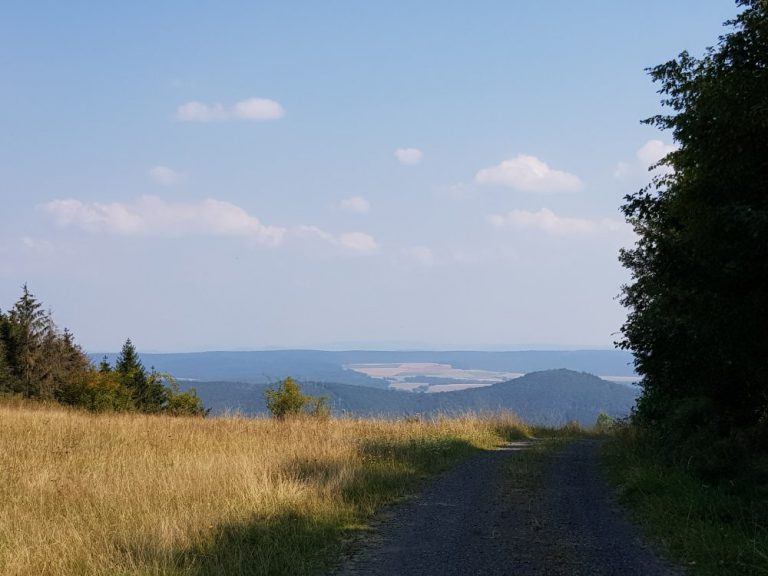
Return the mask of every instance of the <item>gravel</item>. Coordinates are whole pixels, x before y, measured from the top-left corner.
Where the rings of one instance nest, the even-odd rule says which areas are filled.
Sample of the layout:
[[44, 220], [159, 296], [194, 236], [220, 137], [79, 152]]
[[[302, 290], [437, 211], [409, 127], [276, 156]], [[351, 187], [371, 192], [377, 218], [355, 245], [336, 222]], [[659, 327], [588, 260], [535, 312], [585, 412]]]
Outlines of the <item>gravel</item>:
[[682, 570], [663, 560], [656, 550], [643, 543], [639, 533], [616, 502], [602, 472], [598, 457], [599, 441], [579, 440], [546, 455], [540, 475], [535, 481], [516, 485], [508, 466], [514, 466], [522, 451], [530, 448], [528, 443], [514, 443], [502, 448], [485, 452], [453, 468], [425, 485], [420, 496], [392, 507], [372, 537], [335, 573], [339, 576], [467, 576], [473, 575], [562, 576], [654, 576], [683, 574]]

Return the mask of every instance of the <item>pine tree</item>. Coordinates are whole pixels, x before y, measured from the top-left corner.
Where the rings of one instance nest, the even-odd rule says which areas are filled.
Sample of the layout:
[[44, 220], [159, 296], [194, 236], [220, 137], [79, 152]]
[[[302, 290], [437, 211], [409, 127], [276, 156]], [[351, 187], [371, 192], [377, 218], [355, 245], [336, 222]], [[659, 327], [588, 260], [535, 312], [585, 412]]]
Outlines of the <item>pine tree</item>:
[[110, 364], [106, 355], [105, 354], [100, 362], [98, 369], [100, 373], [108, 373], [112, 372], [112, 368]]
[[5, 342], [7, 356], [10, 369], [18, 382], [19, 391], [26, 396], [40, 396], [44, 389], [40, 384], [46, 379], [46, 367], [43, 352], [43, 345], [46, 339], [50, 339], [54, 330], [54, 326], [49, 313], [43, 309], [42, 305], [29, 290], [25, 283], [22, 295], [8, 314], [8, 336]]
[[145, 369], [130, 338], [128, 338], [124, 344], [116, 360], [115, 369], [120, 375], [128, 375], [137, 372], [144, 374], [145, 373]]
[[162, 378], [154, 369], [148, 374], [139, 357], [131, 340], [127, 339], [116, 361], [115, 368], [121, 383], [132, 391], [134, 402], [137, 409], [146, 412], [158, 412], [163, 409], [167, 401], [167, 394]]

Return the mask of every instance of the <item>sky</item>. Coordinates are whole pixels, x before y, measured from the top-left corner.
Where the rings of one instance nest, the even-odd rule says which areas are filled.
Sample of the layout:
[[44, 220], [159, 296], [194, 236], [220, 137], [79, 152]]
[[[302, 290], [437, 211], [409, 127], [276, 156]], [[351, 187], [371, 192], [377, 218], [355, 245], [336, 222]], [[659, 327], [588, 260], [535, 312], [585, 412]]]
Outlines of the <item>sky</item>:
[[612, 347], [626, 314], [616, 297], [629, 278], [616, 256], [636, 239], [619, 211], [623, 198], [649, 182], [648, 167], [674, 147], [671, 136], [639, 122], [660, 111], [659, 96], [645, 69], [687, 51], [699, 56], [724, 30], [721, 23], [738, 13], [730, 0], [566, 1], [458, 1], [108, 2], [4, 1], [0, 23], [0, 309], [12, 307], [25, 283], [88, 352], [116, 351], [128, 336], [143, 351], [255, 350], [268, 348], [495, 349]]

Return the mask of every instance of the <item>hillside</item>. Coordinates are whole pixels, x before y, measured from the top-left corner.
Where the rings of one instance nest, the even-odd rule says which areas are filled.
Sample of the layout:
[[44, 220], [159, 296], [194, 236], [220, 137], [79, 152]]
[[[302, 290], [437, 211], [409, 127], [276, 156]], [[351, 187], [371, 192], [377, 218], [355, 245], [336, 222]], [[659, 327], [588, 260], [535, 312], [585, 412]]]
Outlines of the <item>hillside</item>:
[[[367, 388], [336, 383], [304, 382], [301, 387], [307, 394], [328, 396], [333, 413], [348, 413], [356, 415], [393, 417], [411, 414], [434, 415], [440, 413], [456, 414], [469, 411], [483, 412], [502, 409], [513, 411], [526, 421], [537, 424], [558, 425], [574, 420], [586, 425], [593, 424], [599, 411], [604, 411], [619, 418], [628, 414], [639, 392], [638, 388], [606, 381], [590, 374], [563, 369], [531, 373], [516, 379], [486, 387], [452, 392], [425, 394]], [[194, 386], [206, 406], [219, 413], [231, 410], [251, 414], [266, 413], [264, 394], [267, 384], [223, 382], [194, 382]]]
[[[522, 373], [561, 368], [601, 375], [628, 376], [634, 375], [631, 355], [621, 350], [531, 351], [493, 352], [467, 351], [329, 351], [307, 350], [276, 350], [272, 351], [234, 351], [187, 353], [140, 354], [144, 366], [152, 366], [158, 370], [171, 373], [182, 379], [213, 381], [234, 381], [248, 383], [266, 383], [273, 382], [289, 374], [302, 381], [330, 382], [381, 388], [387, 388], [389, 384], [385, 379], [372, 377], [344, 367], [356, 364], [438, 363], [447, 364], [459, 369]], [[95, 363], [102, 359], [103, 354], [90, 354]], [[114, 361], [116, 354], [106, 354], [109, 360]]]

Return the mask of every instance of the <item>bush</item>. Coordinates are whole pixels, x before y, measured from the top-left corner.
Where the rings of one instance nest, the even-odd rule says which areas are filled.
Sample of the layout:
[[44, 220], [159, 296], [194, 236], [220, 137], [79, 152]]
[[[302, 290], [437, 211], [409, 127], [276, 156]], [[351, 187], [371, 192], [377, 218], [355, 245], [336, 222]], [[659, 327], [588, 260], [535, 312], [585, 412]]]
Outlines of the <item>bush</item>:
[[330, 409], [327, 403], [327, 397], [315, 397], [303, 394], [299, 385], [292, 377], [286, 377], [279, 385], [277, 389], [269, 388], [265, 391], [268, 409], [273, 416], [280, 419], [293, 415], [306, 414], [318, 417], [329, 417]]
[[91, 369], [87, 369], [70, 375], [68, 379], [57, 393], [57, 400], [64, 404], [81, 407], [94, 411], [118, 411], [131, 410], [135, 408], [132, 391], [121, 383], [117, 374], [113, 372], [101, 372]]

